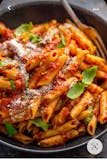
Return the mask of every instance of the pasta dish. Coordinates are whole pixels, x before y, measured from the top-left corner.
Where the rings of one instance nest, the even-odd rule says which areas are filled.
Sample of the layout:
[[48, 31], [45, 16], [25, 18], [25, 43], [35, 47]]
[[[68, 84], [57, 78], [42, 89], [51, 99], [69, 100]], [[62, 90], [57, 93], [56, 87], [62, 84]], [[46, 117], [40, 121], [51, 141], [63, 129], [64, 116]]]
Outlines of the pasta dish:
[[50, 22], [39, 24], [34, 24], [30, 22], [26, 24], [22, 24], [15, 29], [10, 29], [0, 22], [0, 132], [11, 138], [24, 144], [34, 143], [42, 147], [49, 147], [63, 145], [68, 141], [87, 133], [93, 136], [97, 128], [98, 123], [104, 125], [107, 121], [107, 69], [106, 60], [96, 55], [96, 47], [81, 30], [74, 25], [70, 20], [66, 20], [64, 23], [60, 23], [55, 20], [51, 20]]

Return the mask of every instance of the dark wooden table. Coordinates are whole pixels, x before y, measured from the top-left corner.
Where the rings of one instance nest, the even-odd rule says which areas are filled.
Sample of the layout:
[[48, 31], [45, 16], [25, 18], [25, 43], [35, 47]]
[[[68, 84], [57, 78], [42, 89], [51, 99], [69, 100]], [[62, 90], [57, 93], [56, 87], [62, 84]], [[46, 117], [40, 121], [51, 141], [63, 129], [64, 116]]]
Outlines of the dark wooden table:
[[[83, 146], [79, 148], [73, 150], [55, 154], [56, 153], [52, 154], [45, 155], [39, 154], [34, 154], [32, 153], [19, 151], [12, 148], [9, 148], [9, 147], [2, 144], [0, 144], [0, 158], [7, 158], [5, 157], [12, 158], [10, 157], [19, 158], [34, 158], [32, 157], [39, 158], [86, 158], [84, 157], [89, 158], [106, 158], [107, 156], [107, 133], [105, 134], [101, 137], [99, 139], [102, 141], [103, 145], [103, 151], [99, 154], [95, 156], [92, 155], [87, 152], [86, 145]], [[103, 6], [102, 5], [102, 0], [91, 0], [90, 1], [86, 0], [72, 0], [72, 2], [78, 5], [86, 8], [90, 10], [91, 10], [94, 2], [95, 5], [95, 1], [96, 1], [96, 3], [95, 7], [98, 7], [98, 1], [100, 2], [99, 5]], [[107, 20], [107, 12], [105, 11], [101, 12], [98, 12], [98, 14]], [[8, 3], [6, 2], [10, 1], [9, 4], [12, 0], [4, 0], [6, 1], [2, 3], [2, 8], [3, 6], [7, 7], [9, 5], [7, 5]], [[19, 4], [22, 0], [16, 0], [15, 0], [13, 1], [17, 1]], [[23, 0], [24, 1], [29, 1], [27, 0]], [[81, 2], [84, 2], [82, 5]], [[87, 3], [85, 2], [87, 1]]]

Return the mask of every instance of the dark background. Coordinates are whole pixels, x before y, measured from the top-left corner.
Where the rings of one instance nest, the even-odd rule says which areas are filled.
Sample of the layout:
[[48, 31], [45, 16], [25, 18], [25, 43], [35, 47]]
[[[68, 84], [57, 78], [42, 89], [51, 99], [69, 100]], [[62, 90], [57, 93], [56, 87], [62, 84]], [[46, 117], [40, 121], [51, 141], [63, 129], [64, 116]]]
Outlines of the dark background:
[[98, 138], [102, 141], [103, 145], [103, 151], [98, 155], [94, 156], [88, 153], [86, 147], [86, 145], [85, 145], [82, 147], [75, 149], [73, 149], [73, 150], [60, 153], [55, 154], [54, 152], [54, 154], [50, 154], [46, 155], [45, 153], [45, 155], [41, 154], [35, 154], [27, 152], [18, 151], [8, 147], [1, 144], [0, 147], [0, 158], [7, 158], [5, 157], [12, 158], [10, 157], [19, 158], [34, 158], [32, 157], [39, 158], [106, 158], [107, 156], [107, 133], [105, 134], [100, 138]]
[[[68, 151], [60, 153], [54, 154], [56, 153], [52, 154], [47, 154], [49, 155], [43, 154], [45, 155], [41, 154], [37, 154], [26, 152], [19, 151], [9, 147], [2, 144], [0, 144], [0, 158], [7, 158], [5, 157], [12, 158], [10, 157], [19, 158], [32, 158], [30, 157], [34, 158], [32, 157], [39, 158], [86, 158], [84, 157], [89, 158], [106, 158], [107, 156], [107, 133], [105, 134], [101, 137], [99, 139], [102, 141], [103, 145], [103, 151], [98, 155], [94, 156], [88, 153], [86, 147], [86, 145], [83, 146], [79, 148], [75, 149], [71, 150], [73, 151]], [[105, 0], [106, 1], [107, 3], [107, 0]], [[0, 1], [1, 3], [1, 0]]]

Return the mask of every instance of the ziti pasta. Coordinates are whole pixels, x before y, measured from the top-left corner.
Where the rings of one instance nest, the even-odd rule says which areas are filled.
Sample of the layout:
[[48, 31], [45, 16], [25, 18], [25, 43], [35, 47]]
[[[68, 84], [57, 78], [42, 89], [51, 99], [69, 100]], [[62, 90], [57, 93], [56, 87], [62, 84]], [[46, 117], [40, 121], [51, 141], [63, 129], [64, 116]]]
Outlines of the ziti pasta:
[[105, 59], [96, 56], [96, 48], [86, 35], [75, 26], [71, 21], [67, 20], [63, 23], [60, 23], [55, 20], [50, 20], [52, 21], [42, 24], [34, 24], [31, 22], [24, 24], [13, 30], [6, 27], [4, 24], [0, 23], [0, 132], [7, 135], [15, 140], [25, 144], [34, 143], [43, 147], [48, 147], [62, 145], [68, 141], [84, 134], [87, 132], [91, 135], [94, 135], [97, 128], [97, 123], [103, 124], [107, 122], [107, 67]]

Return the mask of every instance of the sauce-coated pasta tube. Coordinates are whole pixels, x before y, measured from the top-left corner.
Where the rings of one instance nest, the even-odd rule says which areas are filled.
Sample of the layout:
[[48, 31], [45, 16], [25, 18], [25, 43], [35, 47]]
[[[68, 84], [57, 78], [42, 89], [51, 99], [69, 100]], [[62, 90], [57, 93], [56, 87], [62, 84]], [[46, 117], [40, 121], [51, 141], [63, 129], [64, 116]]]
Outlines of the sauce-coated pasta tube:
[[90, 64], [92, 64], [100, 66], [103, 64], [101, 63], [105, 63], [105, 59], [102, 58], [94, 55], [87, 54], [86, 57], [85, 61]]
[[99, 94], [103, 91], [103, 90], [104, 89], [99, 86], [93, 83], [91, 84], [87, 87], [87, 91], [88, 90], [92, 93]]
[[7, 77], [8, 79], [12, 79], [15, 80], [19, 78], [20, 77], [18, 69], [14, 68], [10, 68], [12, 69], [7, 69], [3, 71], [3, 75]]
[[67, 107], [63, 107], [60, 112], [56, 115], [54, 119], [54, 123], [55, 127], [56, 127], [64, 123], [65, 123], [65, 122], [68, 117], [69, 113], [69, 109]]
[[45, 72], [46, 68], [46, 66], [41, 66], [37, 68], [36, 68], [35, 72], [29, 82], [29, 88], [32, 89], [37, 87], [37, 83], [43, 72]]
[[4, 77], [0, 76], [0, 89], [4, 90], [8, 90], [6, 89], [11, 90], [12, 90], [11, 84], [9, 80]]
[[95, 132], [97, 125], [97, 118], [94, 114], [90, 122], [88, 123], [87, 127], [87, 131], [90, 135], [94, 135], [95, 133]]
[[[102, 79], [107, 79], [107, 73], [101, 70], [97, 70], [96, 75], [97, 78]], [[90, 64], [88, 64], [84, 62], [82, 62], [79, 67], [83, 72], [84, 70], [90, 68], [91, 67]]]
[[106, 90], [101, 93], [100, 102], [100, 107], [99, 120], [100, 123], [103, 124], [107, 122], [107, 91]]
[[30, 71], [39, 65], [41, 58], [40, 54], [37, 54], [36, 56], [28, 60], [26, 64], [26, 70], [29, 72]]
[[80, 123], [79, 122], [78, 120], [72, 120], [68, 121], [62, 125], [58, 127], [55, 129], [50, 129], [47, 131], [43, 132], [39, 132], [39, 133], [35, 135], [35, 139], [38, 140], [44, 139], [50, 137], [60, 134], [63, 134], [72, 129], [76, 129]]
[[44, 106], [42, 117], [45, 122], [48, 122], [52, 116], [52, 115], [54, 112], [57, 104], [59, 100], [59, 98], [54, 99], [52, 102], [51, 102], [48, 104]]
[[18, 127], [19, 134], [20, 133], [22, 133], [26, 130], [28, 122], [26, 121], [22, 121], [24, 122], [20, 122], [17, 127]]
[[62, 68], [68, 57], [67, 55], [61, 55], [63, 56], [59, 56], [59, 58], [52, 64], [51, 62], [51, 67], [45, 71], [45, 73], [40, 79], [37, 84], [37, 86], [39, 86], [48, 85], [55, 77], [61, 68]]
[[88, 110], [81, 111], [83, 112], [79, 115], [78, 119], [80, 120], [83, 120], [89, 116], [91, 112], [91, 111], [87, 109]]
[[87, 106], [93, 101], [93, 97], [91, 93], [90, 95], [90, 92], [86, 91], [82, 96], [80, 100], [81, 101], [77, 103], [72, 109], [70, 113], [70, 116], [75, 119], [76, 118], [78, 117], [83, 110], [85, 110], [86, 106]]
[[12, 137], [16, 140], [18, 140], [18, 141], [23, 143], [24, 144], [28, 144], [32, 142], [34, 140], [32, 138], [28, 136], [21, 133], [18, 133], [16, 134]]
[[29, 115], [31, 115], [31, 119], [35, 119], [33, 118], [38, 117], [38, 109], [41, 103], [41, 96], [38, 97], [33, 99], [32, 103], [29, 105]]
[[42, 147], [50, 147], [54, 146], [63, 145], [64, 144], [64, 140], [62, 136], [61, 135], [57, 135], [46, 139], [44, 139], [38, 142], [38, 146], [39, 145]]
[[81, 48], [84, 49], [88, 49], [89, 50], [91, 54], [95, 53], [96, 48], [93, 44], [83, 32], [78, 28], [77, 28], [75, 24], [68, 20], [67, 22], [69, 22], [67, 23], [72, 25], [70, 26], [69, 27], [72, 33], [72, 39], [76, 40]]
[[58, 86], [56, 86], [54, 90], [52, 90], [45, 95], [43, 99], [44, 99], [44, 101], [50, 102], [51, 101], [65, 93], [66, 93], [66, 92], [69, 88], [71, 86], [75, 84], [78, 80], [76, 77], [72, 77], [63, 82]]
[[106, 91], [107, 87], [107, 80], [104, 80], [102, 84], [101, 83], [101, 88], [105, 89]]

